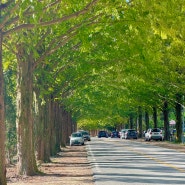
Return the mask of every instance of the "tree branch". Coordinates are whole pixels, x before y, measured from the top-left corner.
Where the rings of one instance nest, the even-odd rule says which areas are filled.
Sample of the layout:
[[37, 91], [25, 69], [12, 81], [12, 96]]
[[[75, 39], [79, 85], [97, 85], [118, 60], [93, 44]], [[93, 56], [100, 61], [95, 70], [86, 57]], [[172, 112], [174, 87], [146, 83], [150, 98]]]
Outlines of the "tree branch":
[[23, 24], [6, 31], [5, 31], [3, 35], [6, 36], [12, 33], [12, 32], [21, 31], [23, 29], [32, 29], [39, 26], [43, 27], [53, 25], [58, 23], [62, 23], [63, 22], [79, 16], [84, 14], [88, 12], [91, 7], [96, 4], [99, 0], [92, 0], [92, 2], [91, 2], [83, 9], [70, 15], [65, 16], [61, 18], [55, 19], [51, 21], [41, 22], [37, 24]]

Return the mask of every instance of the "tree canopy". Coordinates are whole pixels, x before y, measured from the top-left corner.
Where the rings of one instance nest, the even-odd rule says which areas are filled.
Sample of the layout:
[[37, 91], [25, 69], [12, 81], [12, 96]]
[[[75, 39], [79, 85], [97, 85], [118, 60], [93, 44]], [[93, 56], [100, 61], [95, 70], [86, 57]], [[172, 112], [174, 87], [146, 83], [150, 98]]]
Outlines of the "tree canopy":
[[[73, 120], [79, 123], [79, 127], [90, 129], [100, 128], [106, 125], [111, 126], [122, 123], [131, 115], [136, 115], [138, 111], [138, 107], [142, 107], [151, 113], [153, 107], [163, 108], [163, 103], [167, 100], [172, 108], [175, 103], [184, 104], [180, 99], [177, 103], [177, 95], [184, 95], [185, 64], [184, 59], [185, 15], [184, 17], [185, 4], [183, 0], [165, 0], [161, 1], [155, 0], [84, 0], [80, 1], [68, 0], [61, 1], [57, 0], [34, 1], [26, 0], [9, 1], [3, 0], [0, 6], [1, 11], [0, 28], [1, 56], [4, 72], [0, 72], [0, 89], [3, 89], [3, 75], [5, 75], [5, 83], [7, 92], [6, 101], [11, 99], [11, 103], [15, 105], [15, 85], [17, 80], [17, 86], [21, 86], [21, 80], [30, 77], [30, 83], [33, 79], [33, 91], [36, 91], [43, 104], [51, 97], [68, 111], [72, 114]], [[22, 75], [22, 65], [28, 63], [28, 69], [30, 76], [27, 74]], [[0, 107], [4, 106], [3, 97], [3, 90], [0, 91]], [[3, 116], [0, 120], [0, 125], [4, 131]], [[17, 79], [15, 80], [16, 67], [17, 67]], [[1, 109], [0, 115], [4, 115], [3, 109]], [[8, 83], [10, 78], [14, 82]]]

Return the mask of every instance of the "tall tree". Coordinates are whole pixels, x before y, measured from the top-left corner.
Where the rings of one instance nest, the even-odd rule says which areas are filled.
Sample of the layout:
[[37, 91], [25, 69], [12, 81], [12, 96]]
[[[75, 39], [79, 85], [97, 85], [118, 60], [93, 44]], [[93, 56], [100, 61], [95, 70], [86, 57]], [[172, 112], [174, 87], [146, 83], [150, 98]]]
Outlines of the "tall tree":
[[[5, 162], [4, 145], [5, 141], [4, 134], [5, 136], [4, 115], [4, 107], [3, 84], [3, 80], [2, 57], [2, 50], [3, 36], [6, 37], [12, 33], [18, 32], [23, 29], [33, 29], [39, 24], [42, 26], [46, 26], [56, 24], [66, 20], [71, 19], [77, 16], [82, 15], [89, 11], [90, 7], [91, 7], [98, 1], [94, 0], [95, 1], [88, 2], [86, 7], [82, 6], [82, 8], [74, 13], [70, 11], [70, 15], [65, 16], [58, 10], [53, 11], [53, 8], [62, 5], [62, 2], [58, 1], [54, 1], [48, 4], [50, 2], [33, 1], [35, 2], [26, 1], [20, 2], [22, 1], [16, 1], [18, 2], [11, 1], [7, 3], [1, 5], [1, 12], [0, 33], [0, 63], [0, 108], [1, 106], [0, 115], [0, 123], [1, 127], [0, 131], [1, 141], [0, 145], [1, 149], [0, 151], [1, 156], [0, 161], [1, 166], [0, 171], [1, 176], [0, 177], [0, 181], [2, 185], [6, 184], [5, 179]], [[30, 162], [26, 164], [25, 161], [22, 161], [23, 166], [19, 169], [21, 174], [33, 174], [35, 170], [35, 163], [34, 158], [31, 158]], [[33, 123], [30, 122], [29, 127], [22, 126], [20, 125], [19, 133], [25, 134], [23, 130], [21, 131], [22, 128], [28, 130], [28, 128], [32, 129]], [[32, 74], [31, 69], [28, 64], [26, 71], [30, 71], [31, 76], [27, 81], [30, 82]], [[23, 147], [22, 143], [20, 143], [18, 148], [24, 150], [26, 154], [28, 152]], [[29, 149], [31, 150], [30, 154], [33, 154], [33, 145], [31, 144]], [[18, 100], [22, 102], [19, 103], [23, 103], [24, 97], [20, 96]], [[17, 116], [21, 119], [20, 124], [23, 120], [23, 115], [19, 114]], [[17, 50], [24, 52], [24, 48], [20, 48]], [[27, 98], [26, 102], [30, 102], [32, 100]], [[47, 19], [50, 12], [50, 20]], [[30, 131], [30, 136], [32, 136], [32, 131]], [[44, 20], [44, 14], [47, 15]], [[28, 87], [32, 87], [31, 83]], [[30, 111], [26, 111], [24, 115]], [[25, 25], [25, 22], [30, 23]], [[31, 109], [33, 107], [27, 106]], [[18, 53], [22, 55], [24, 53]], [[27, 65], [28, 61], [25, 61]], [[32, 96], [30, 93], [30, 98]]]
[[[4, 90], [3, 92], [4, 86], [3, 72], [2, 59], [2, 50], [3, 36], [3, 32], [1, 28], [0, 29], [0, 184], [5, 185], [6, 185], [6, 175], [5, 158], [5, 130], [4, 113]], [[2, 16], [1, 13], [1, 9], [0, 12], [0, 17]]]

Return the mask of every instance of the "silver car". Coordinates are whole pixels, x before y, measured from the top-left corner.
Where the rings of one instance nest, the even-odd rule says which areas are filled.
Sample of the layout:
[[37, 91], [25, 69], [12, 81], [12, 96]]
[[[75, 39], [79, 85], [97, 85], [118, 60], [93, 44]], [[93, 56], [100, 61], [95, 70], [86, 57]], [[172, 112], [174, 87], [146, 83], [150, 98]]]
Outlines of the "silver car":
[[75, 145], [84, 145], [84, 138], [82, 134], [83, 133], [77, 132], [75, 132], [71, 134], [70, 139], [70, 146]]
[[145, 133], [145, 141], [156, 140], [160, 140], [161, 142], [164, 138], [164, 135], [162, 130], [158, 128], [154, 128], [152, 129], [148, 129]]
[[77, 132], [81, 132], [83, 136], [85, 141], [91, 141], [91, 139], [90, 135], [88, 131], [80, 130]]

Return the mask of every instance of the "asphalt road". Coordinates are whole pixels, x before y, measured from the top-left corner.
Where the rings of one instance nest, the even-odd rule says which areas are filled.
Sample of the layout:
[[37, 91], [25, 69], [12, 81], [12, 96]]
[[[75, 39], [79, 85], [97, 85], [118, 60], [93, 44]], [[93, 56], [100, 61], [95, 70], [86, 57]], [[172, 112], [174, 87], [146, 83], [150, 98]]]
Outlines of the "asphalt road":
[[86, 147], [88, 152], [88, 159], [92, 165], [94, 176], [95, 184], [98, 185], [162, 185], [177, 185], [181, 184], [185, 185], [185, 154], [174, 150], [150, 145], [148, 145], [145, 143], [136, 142], [133, 140], [127, 140], [115, 138], [92, 138], [92, 141], [87, 143]]

